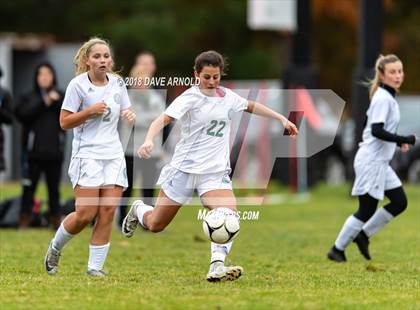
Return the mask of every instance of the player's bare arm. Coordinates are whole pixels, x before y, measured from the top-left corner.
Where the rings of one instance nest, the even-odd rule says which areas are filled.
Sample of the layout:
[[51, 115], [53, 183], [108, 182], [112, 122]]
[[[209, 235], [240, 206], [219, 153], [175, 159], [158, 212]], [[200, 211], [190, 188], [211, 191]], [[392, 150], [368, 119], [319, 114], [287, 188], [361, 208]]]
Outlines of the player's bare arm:
[[94, 104], [88, 108], [75, 113], [62, 109], [60, 115], [60, 126], [65, 130], [74, 128], [80, 125], [90, 118], [97, 117], [103, 115], [107, 112], [107, 105], [103, 102], [99, 102]]
[[139, 157], [142, 158], [150, 158], [154, 145], [153, 141], [155, 136], [160, 132], [163, 128], [174, 120], [175, 119], [163, 113], [161, 115], [154, 120], [150, 126], [148, 131], [144, 142], [139, 148], [137, 152]]
[[250, 100], [248, 102], [248, 107], [245, 111], [249, 113], [251, 113], [262, 116], [275, 119], [282, 123], [286, 130], [287, 129], [290, 134], [290, 136], [294, 137], [298, 135], [299, 132], [295, 124], [291, 122], [285, 117], [284, 116], [257, 102]]

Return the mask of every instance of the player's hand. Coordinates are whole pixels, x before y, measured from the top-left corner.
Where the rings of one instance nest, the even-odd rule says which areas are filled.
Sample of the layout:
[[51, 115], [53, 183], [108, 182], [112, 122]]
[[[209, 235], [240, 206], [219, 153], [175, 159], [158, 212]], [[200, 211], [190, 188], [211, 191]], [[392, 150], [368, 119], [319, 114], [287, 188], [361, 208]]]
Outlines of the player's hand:
[[123, 110], [120, 115], [121, 115], [121, 119], [122, 118], [128, 122], [128, 123], [133, 124], [135, 122], [136, 116], [135, 112], [130, 108]]
[[97, 117], [103, 115], [108, 112], [108, 107], [106, 103], [102, 102], [99, 102], [92, 105], [88, 108], [92, 117]]
[[144, 145], [140, 146], [137, 152], [137, 153], [140, 158], [144, 158], [147, 159], [151, 157], [151, 154], [154, 147], [154, 143], [152, 141], [148, 140], [147, 140], [142, 144]]
[[401, 151], [405, 153], [406, 152], [409, 150], [409, 144], [405, 143], [401, 144]]
[[297, 136], [299, 132], [295, 124], [287, 120], [286, 124], [284, 126], [287, 131], [288, 131], [290, 136], [292, 137], [296, 137]]

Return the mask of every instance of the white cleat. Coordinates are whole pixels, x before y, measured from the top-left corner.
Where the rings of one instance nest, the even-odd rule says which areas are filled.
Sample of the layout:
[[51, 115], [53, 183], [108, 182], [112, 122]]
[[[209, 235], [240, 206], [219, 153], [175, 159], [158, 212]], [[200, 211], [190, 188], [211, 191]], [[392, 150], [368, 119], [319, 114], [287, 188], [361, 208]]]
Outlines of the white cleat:
[[243, 268], [240, 266], [226, 266], [221, 262], [215, 262], [210, 265], [210, 269], [207, 275], [207, 281], [212, 282], [216, 282], [233, 281], [237, 279], [241, 276], [243, 272]]
[[57, 273], [58, 271], [58, 266], [60, 255], [60, 251], [56, 250], [52, 245], [52, 241], [48, 248], [44, 261], [44, 263], [46, 271], [49, 275], [53, 275]]
[[130, 209], [123, 221], [121, 230], [122, 230], [123, 235], [128, 238], [132, 237], [139, 223], [139, 221], [137, 217], [137, 205], [140, 204], [145, 204], [140, 200], [135, 200]]
[[93, 277], [98, 277], [98, 278], [102, 277], [106, 277], [108, 275], [102, 270], [88, 269], [86, 273], [88, 276]]

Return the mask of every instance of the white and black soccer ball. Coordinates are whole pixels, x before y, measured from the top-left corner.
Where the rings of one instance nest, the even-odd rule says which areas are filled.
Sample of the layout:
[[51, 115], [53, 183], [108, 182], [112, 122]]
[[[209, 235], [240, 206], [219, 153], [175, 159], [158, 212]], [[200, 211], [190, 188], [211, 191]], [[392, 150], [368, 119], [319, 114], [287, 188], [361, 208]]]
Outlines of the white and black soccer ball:
[[203, 230], [205, 235], [212, 241], [219, 244], [224, 244], [234, 239], [238, 235], [240, 228], [240, 223], [238, 214], [234, 211], [227, 208], [222, 207], [211, 210], [205, 217], [203, 221]]

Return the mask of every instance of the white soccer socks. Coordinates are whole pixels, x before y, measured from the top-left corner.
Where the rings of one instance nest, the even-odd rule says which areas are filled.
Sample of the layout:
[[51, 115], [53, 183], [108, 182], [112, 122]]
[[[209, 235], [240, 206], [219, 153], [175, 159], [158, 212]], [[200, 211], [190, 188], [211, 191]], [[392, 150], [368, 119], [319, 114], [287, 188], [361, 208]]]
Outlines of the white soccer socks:
[[335, 242], [335, 247], [343, 252], [348, 245], [348, 244], [353, 241], [353, 240], [359, 233], [362, 230], [364, 223], [352, 215], [347, 218]]
[[384, 208], [383, 207], [379, 209], [375, 212], [375, 213], [363, 226], [363, 230], [367, 236], [369, 238], [383, 227], [395, 217]]
[[219, 244], [212, 242], [211, 243], [211, 258], [210, 262], [212, 263], [216, 261], [219, 261], [224, 263], [226, 257], [229, 253], [231, 249], [233, 241], [231, 241], [225, 244]]
[[89, 255], [88, 266], [88, 270], [98, 270], [96, 271], [102, 270], [105, 261], [109, 250], [110, 244], [111, 243], [106, 243], [108, 244], [100, 245], [89, 245]]
[[64, 227], [63, 223], [61, 223], [52, 241], [52, 245], [56, 251], [61, 251], [64, 247], [69, 241], [71, 239], [75, 236], [74, 235], [67, 232], [65, 228]]
[[144, 225], [143, 220], [144, 214], [149, 211], [152, 211], [153, 209], [153, 207], [145, 204], [143, 202], [136, 204], [136, 211], [137, 217], [141, 226], [147, 229], [149, 229]]

